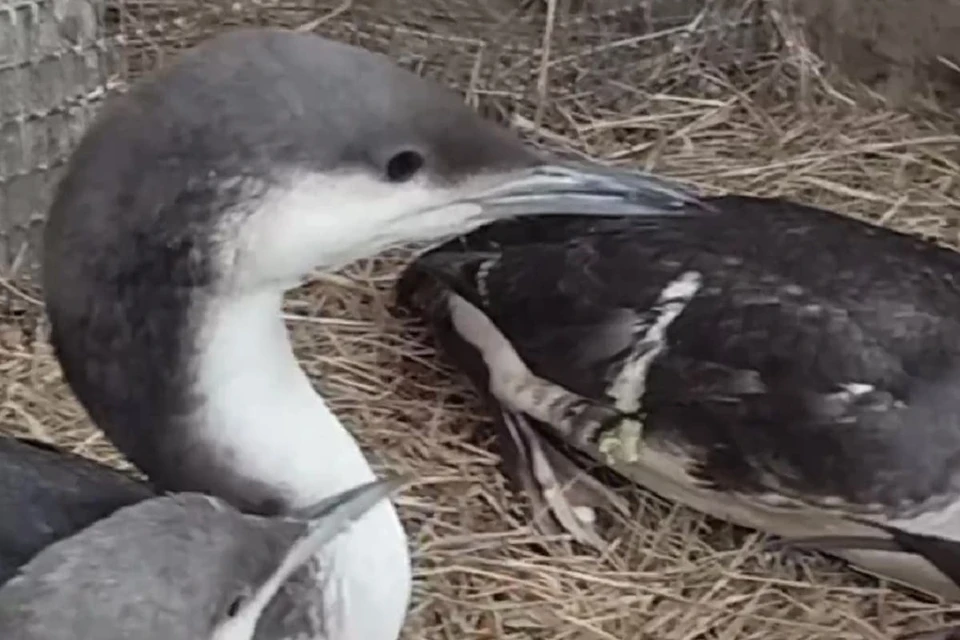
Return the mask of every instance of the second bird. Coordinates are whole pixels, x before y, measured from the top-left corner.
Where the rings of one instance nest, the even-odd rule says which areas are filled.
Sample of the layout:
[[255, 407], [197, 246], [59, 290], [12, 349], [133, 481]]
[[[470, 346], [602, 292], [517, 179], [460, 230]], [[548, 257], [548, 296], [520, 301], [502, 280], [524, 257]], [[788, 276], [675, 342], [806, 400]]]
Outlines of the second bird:
[[582, 469], [581, 454], [664, 496], [714, 516], [836, 554], [864, 570], [955, 600], [960, 593], [960, 253], [823, 210], [781, 200], [729, 196], [705, 199], [710, 206], [687, 215], [604, 220], [548, 217], [495, 223], [427, 252], [411, 265], [397, 286], [401, 304], [429, 321], [442, 348], [484, 394], [496, 416], [507, 469], [552, 517], [545, 524], [565, 529], [586, 543], [602, 543], [593, 525], [597, 506], [622, 506]]

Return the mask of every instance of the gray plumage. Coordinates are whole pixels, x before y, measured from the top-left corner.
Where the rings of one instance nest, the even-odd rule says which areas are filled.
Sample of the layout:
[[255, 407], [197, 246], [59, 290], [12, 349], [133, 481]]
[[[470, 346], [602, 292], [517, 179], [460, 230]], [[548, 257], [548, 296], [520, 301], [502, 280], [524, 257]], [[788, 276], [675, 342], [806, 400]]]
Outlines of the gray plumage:
[[241, 597], [245, 589], [263, 582], [274, 569], [288, 546], [301, 534], [304, 525], [247, 517], [208, 497], [196, 493], [155, 499], [117, 512], [114, 516], [95, 523], [90, 528], [47, 549], [24, 567], [22, 574], [0, 590], [0, 628], [10, 640], [76, 638], [207, 638], [226, 616], [233, 599]]
[[[324, 503], [302, 518], [268, 518], [242, 514], [224, 501], [200, 494], [187, 493], [151, 498], [120, 510], [42, 551], [22, 568], [17, 576], [0, 588], [0, 634], [6, 640], [72, 640], [76, 638], [166, 640], [177, 638], [224, 640], [322, 640], [328, 637], [321, 602], [316, 599], [317, 583], [323, 580], [313, 553], [398, 485], [394, 480], [359, 487]], [[279, 574], [282, 579], [280, 586], [270, 584]], [[250, 613], [251, 626], [242, 623]], [[262, 592], [268, 599], [258, 602]]]
[[[426, 253], [411, 265], [398, 286], [401, 304], [429, 321], [441, 346], [485, 394], [499, 420], [500, 442], [509, 457], [521, 460], [510, 471], [541, 504], [544, 486], [529, 467], [531, 446], [550, 460], [559, 486], [574, 478], [582, 466], [555, 444], [561, 440], [641, 484], [710, 514], [792, 539], [831, 536], [824, 548], [867, 570], [949, 598], [960, 596], [956, 559], [960, 558], [960, 395], [960, 254], [912, 237], [783, 200], [731, 196], [707, 200], [714, 212], [681, 217], [606, 220], [545, 217], [492, 224]], [[464, 300], [492, 323], [534, 375], [546, 380], [569, 409], [552, 423], [511, 407], [511, 398], [491, 390], [496, 372], [452, 321], [451, 296]], [[640, 438], [632, 459], [600, 451], [602, 440], [628, 423], [636, 426]], [[598, 486], [580, 479], [570, 500], [573, 507], [600, 506]], [[613, 385], [624, 368], [649, 356], [645, 370], [627, 387]], [[562, 528], [579, 530], [591, 542], [592, 524], [568, 516]], [[886, 550], [862, 545], [863, 537], [887, 540]], [[660, 299], [671, 288], [682, 295], [669, 301]], [[680, 312], [668, 318], [670, 303]]]
[[20, 567], [46, 547], [110, 515], [118, 509], [141, 501], [155, 495], [149, 486], [128, 475], [77, 455], [62, 452], [49, 445], [21, 438], [0, 437], [0, 515], [0, 586], [12, 577]]

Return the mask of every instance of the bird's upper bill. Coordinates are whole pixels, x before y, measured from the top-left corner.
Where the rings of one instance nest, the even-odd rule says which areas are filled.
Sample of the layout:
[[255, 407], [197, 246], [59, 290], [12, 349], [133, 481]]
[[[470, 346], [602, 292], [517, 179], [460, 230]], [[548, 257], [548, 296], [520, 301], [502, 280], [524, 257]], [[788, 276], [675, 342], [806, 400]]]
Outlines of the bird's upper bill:
[[479, 218], [484, 222], [510, 217], [542, 214], [623, 216], [680, 212], [690, 207], [699, 208], [704, 207], [696, 193], [674, 182], [641, 171], [610, 168], [597, 164], [566, 163], [562, 164], [545, 164], [494, 176], [490, 187], [474, 196], [466, 196], [459, 202], [472, 202], [479, 206]]

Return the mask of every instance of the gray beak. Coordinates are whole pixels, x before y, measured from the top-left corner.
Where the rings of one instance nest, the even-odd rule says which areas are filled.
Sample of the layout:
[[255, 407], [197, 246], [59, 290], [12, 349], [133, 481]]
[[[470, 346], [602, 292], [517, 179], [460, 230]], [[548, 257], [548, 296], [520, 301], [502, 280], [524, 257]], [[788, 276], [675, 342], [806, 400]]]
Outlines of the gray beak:
[[408, 483], [408, 479], [401, 477], [388, 477], [355, 487], [310, 506], [300, 509], [291, 515], [296, 518], [311, 523], [312, 531], [311, 536], [317, 543], [324, 544], [338, 535], [359, 519], [377, 504]]
[[226, 640], [230, 638], [252, 638], [254, 628], [267, 605], [285, 582], [315, 554], [345, 531], [372, 508], [405, 483], [405, 479], [394, 477], [374, 481], [337, 494], [305, 509], [300, 510], [290, 515], [305, 524], [300, 536], [294, 541], [274, 571], [256, 590], [243, 606], [244, 610], [228, 619], [214, 631], [211, 640]]
[[541, 165], [513, 173], [503, 182], [467, 200], [482, 207], [482, 218], [492, 220], [523, 215], [577, 215], [622, 216], [659, 214], [692, 215], [714, 210], [696, 192], [671, 181], [641, 171], [611, 168], [592, 164], [563, 163]]

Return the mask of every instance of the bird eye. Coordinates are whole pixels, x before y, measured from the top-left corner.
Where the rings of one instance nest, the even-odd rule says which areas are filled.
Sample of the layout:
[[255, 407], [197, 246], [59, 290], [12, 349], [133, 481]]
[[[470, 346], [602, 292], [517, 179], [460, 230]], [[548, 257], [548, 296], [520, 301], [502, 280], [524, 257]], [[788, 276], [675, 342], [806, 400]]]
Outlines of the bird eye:
[[393, 155], [387, 162], [385, 171], [387, 179], [391, 182], [398, 183], [405, 182], [412, 178], [422, 167], [424, 163], [424, 157], [419, 152], [412, 150], [403, 150]]
[[247, 595], [246, 593], [242, 593], [235, 596], [229, 603], [225, 611], [226, 618], [235, 618], [240, 612], [242, 607], [246, 600]]

